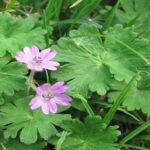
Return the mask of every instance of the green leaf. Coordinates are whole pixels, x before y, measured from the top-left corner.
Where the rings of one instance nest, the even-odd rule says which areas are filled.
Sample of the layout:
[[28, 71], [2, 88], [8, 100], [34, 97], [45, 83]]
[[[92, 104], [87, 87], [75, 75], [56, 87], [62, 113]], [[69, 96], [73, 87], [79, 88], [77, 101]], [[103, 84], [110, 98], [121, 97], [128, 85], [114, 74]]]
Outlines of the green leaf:
[[63, 120], [67, 120], [70, 119], [70, 115], [52, 114], [48, 115], [44, 115], [39, 109], [34, 111], [31, 111], [28, 105], [28, 101], [30, 98], [28, 97], [26, 98], [20, 99], [15, 101], [14, 104], [10, 103], [9, 103], [5, 105], [0, 108], [1, 112], [0, 113], [1, 118], [0, 122], [0, 126], [5, 126], [6, 130], [5, 129], [4, 134], [6, 138], [10, 137], [14, 138], [18, 135], [17, 134], [19, 130], [21, 143], [22, 142], [23, 142], [27, 144], [35, 143], [37, 141], [38, 135], [38, 134], [43, 138], [47, 140], [50, 136], [54, 135], [57, 131], [55, 127], [53, 126], [55, 125], [59, 126], [59, 125]]
[[23, 76], [27, 74], [27, 70], [25, 66], [17, 62], [11, 62], [10, 63], [11, 59], [10, 57], [2, 57], [4, 58], [0, 58], [0, 84], [1, 82], [0, 87], [0, 94], [5, 93], [7, 95], [13, 95], [14, 93], [14, 91], [23, 90], [25, 86], [25, 76]]
[[69, 82], [71, 87], [72, 88], [78, 91], [86, 91], [90, 88], [92, 91], [96, 91], [101, 94], [105, 94], [107, 89], [108, 89], [108, 85], [110, 81], [110, 74], [108, 68], [103, 65], [103, 61], [105, 58], [105, 54], [104, 56], [105, 51], [103, 47], [99, 31], [98, 30], [95, 25], [91, 26], [85, 25], [80, 27], [79, 31], [75, 30], [70, 32], [70, 36], [71, 37], [59, 39], [58, 46], [54, 46], [53, 49], [55, 49], [59, 52], [58, 59], [59, 61], [63, 62], [67, 62], [67, 64], [63, 65], [57, 72], [53, 74], [53, 78], [54, 77], [60, 80], [68, 80], [73, 79]]
[[[69, 84], [72, 89], [82, 93], [86, 93], [90, 89], [91, 91], [95, 91], [102, 95], [105, 94], [108, 89], [112, 79], [114, 78], [119, 81], [126, 80], [124, 81], [129, 82], [132, 77], [137, 73], [139, 68], [141, 68], [149, 63], [149, 58], [150, 54], [149, 48], [150, 46], [148, 40], [142, 38], [138, 38], [136, 33], [134, 32], [132, 27], [123, 28], [123, 25], [117, 25], [102, 34], [101, 35], [96, 25], [92, 25], [84, 24], [78, 30], [74, 30], [70, 32], [69, 37], [62, 38], [58, 41], [58, 45], [53, 46], [53, 49], [57, 50], [59, 53], [57, 60], [65, 64], [57, 71], [51, 74], [53, 77], [62, 80], [69, 80]], [[104, 43], [101, 37], [105, 37]], [[143, 48], [145, 49], [143, 52]]]
[[120, 133], [117, 129], [117, 126], [114, 126], [106, 127], [106, 125], [102, 123], [101, 119], [99, 117], [95, 117], [93, 118], [89, 117], [87, 118], [86, 118], [84, 123], [83, 123], [78, 120], [73, 120], [69, 122], [64, 122], [63, 126], [66, 131], [70, 132], [71, 133], [67, 135], [61, 144], [61, 150], [102, 150], [118, 150], [115, 146], [114, 142], [116, 141], [118, 135], [119, 137]]
[[4, 150], [4, 148], [7, 150], [42, 150], [44, 146], [44, 143], [42, 142], [34, 143], [36, 144], [26, 145], [24, 144], [19, 142], [19, 141], [15, 139], [16, 140], [11, 140], [5, 141], [5, 142], [0, 144], [0, 150]]
[[11, 15], [12, 14], [6, 13], [0, 13], [0, 42], [1, 40], [0, 49], [0, 56], [4, 56], [7, 50], [13, 56], [15, 56], [17, 51], [18, 52], [21, 49], [26, 46], [36, 45], [40, 47], [40, 48], [44, 48], [45, 46], [44, 38], [45, 30], [44, 30], [40, 27], [35, 27], [35, 19], [31, 18], [33, 17], [24, 18], [26, 19], [20, 18], [16, 18]]

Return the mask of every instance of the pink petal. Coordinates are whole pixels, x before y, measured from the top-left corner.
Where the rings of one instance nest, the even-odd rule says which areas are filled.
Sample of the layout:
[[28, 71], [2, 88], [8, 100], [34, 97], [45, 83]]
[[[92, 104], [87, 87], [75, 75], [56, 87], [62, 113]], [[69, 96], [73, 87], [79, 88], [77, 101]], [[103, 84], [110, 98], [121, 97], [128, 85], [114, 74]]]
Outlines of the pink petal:
[[55, 113], [57, 112], [57, 107], [56, 103], [51, 100], [49, 103], [49, 108], [50, 112]]
[[45, 69], [52, 70], [57, 70], [57, 68], [53, 66], [49, 65], [48, 65], [44, 67]]
[[42, 97], [38, 96], [34, 98], [33, 98], [29, 104], [29, 105], [31, 109], [35, 109], [41, 106], [42, 104]]
[[36, 57], [40, 56], [39, 55], [39, 51], [38, 46], [37, 48], [34, 44], [31, 48], [31, 52], [33, 56], [34, 55]]
[[55, 93], [59, 93], [60, 94], [66, 92], [69, 88], [69, 86], [63, 84], [65, 83], [61, 81], [60, 82], [56, 82], [55, 84], [51, 86], [51, 91], [52, 89]]
[[52, 66], [60, 66], [60, 64], [58, 62], [54, 61], [50, 61], [46, 64], [48, 64]]
[[32, 54], [31, 49], [30, 47], [25, 47], [23, 50], [25, 54], [26, 58], [28, 58], [28, 60], [31, 60], [36, 56]]
[[22, 52], [18, 52], [16, 56], [17, 61], [24, 63], [27, 63], [28, 61], [28, 59], [27, 59], [25, 54]]
[[69, 86], [65, 86], [67, 85], [61, 87], [57, 89], [56, 88], [54, 92], [60, 94], [66, 92], [68, 89], [69, 91]]
[[49, 62], [44, 62], [42, 63], [42, 67], [49, 70], [57, 70], [57, 68], [56, 67], [60, 65], [58, 62], [52, 61], [47, 61]]
[[59, 88], [64, 85], [64, 81], [59, 81], [55, 83], [56, 84], [51, 85], [51, 88], [54, 90]]
[[51, 85], [49, 84], [43, 84], [43, 85], [37, 88], [36, 87], [36, 91], [38, 95], [42, 95], [44, 93], [42, 92], [49, 91], [51, 89]]
[[50, 53], [51, 50], [48, 48], [43, 50], [42, 50], [40, 54], [40, 56], [41, 58], [46, 60], [47, 61], [51, 59], [49, 59]]
[[69, 105], [72, 100], [73, 99], [69, 96], [65, 95], [60, 95], [56, 96], [53, 98], [57, 104], [66, 106]]
[[54, 52], [49, 52], [52, 51], [48, 48], [49, 49], [42, 50], [40, 56], [42, 59], [48, 61], [54, 58], [57, 54], [57, 52], [53, 51]]
[[43, 103], [41, 107], [44, 114], [49, 114], [49, 103], [47, 101]]
[[27, 63], [27, 68], [34, 71], [43, 71], [43, 67], [39, 66], [41, 65], [37, 66], [36, 66], [31, 63]]

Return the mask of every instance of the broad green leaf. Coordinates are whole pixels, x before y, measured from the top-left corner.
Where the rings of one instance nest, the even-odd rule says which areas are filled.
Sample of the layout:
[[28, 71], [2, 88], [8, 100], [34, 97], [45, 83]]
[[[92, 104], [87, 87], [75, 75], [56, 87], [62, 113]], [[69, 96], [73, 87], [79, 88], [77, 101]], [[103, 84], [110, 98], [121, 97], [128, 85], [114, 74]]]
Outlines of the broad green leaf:
[[27, 70], [25, 66], [17, 62], [11, 62], [10, 63], [11, 59], [10, 57], [2, 57], [4, 58], [0, 58], [0, 94], [5, 93], [7, 95], [13, 95], [14, 93], [14, 91], [23, 90], [25, 87], [25, 79], [24, 75], [28, 74], [27, 73]]
[[15, 101], [14, 104], [10, 103], [9, 103], [5, 105], [0, 108], [0, 115], [1, 119], [0, 122], [0, 126], [4, 126], [5, 124], [5, 129], [4, 134], [6, 138], [10, 137], [15, 138], [17, 135], [18, 131], [20, 131], [19, 134], [21, 135], [19, 135], [21, 142], [23, 142], [27, 144], [35, 143], [37, 141], [38, 135], [39, 134], [42, 138], [47, 139], [51, 136], [55, 134], [56, 134], [57, 131], [55, 127], [53, 126], [55, 125], [59, 126], [60, 123], [64, 120], [70, 119], [70, 115], [52, 114], [48, 115], [44, 115], [39, 109], [34, 111], [30, 110], [28, 104], [31, 97], [27, 97], [27, 98], [20, 99]]
[[[136, 33], [134, 32], [132, 27], [123, 28], [122, 25], [117, 25], [102, 34], [99, 31], [96, 25], [92, 25], [84, 24], [78, 30], [74, 30], [70, 32], [69, 37], [64, 37], [59, 40], [57, 45], [53, 46], [53, 49], [57, 50], [59, 53], [57, 60], [65, 64], [57, 71], [52, 74], [54, 78], [61, 80], [69, 80], [69, 84], [72, 89], [83, 93], [89, 90], [97, 92], [102, 95], [105, 94], [109, 87], [111, 80], [115, 78], [117, 80], [121, 81], [125, 80], [127, 83], [134, 76], [138, 69], [149, 63], [149, 56], [150, 51], [149, 50], [150, 46], [148, 40], [142, 38], [138, 38]], [[104, 43], [101, 37], [105, 38]]]
[[44, 38], [45, 30], [44, 30], [40, 27], [35, 27], [35, 23], [33, 18], [32, 17], [24, 18], [26, 19], [21, 18], [17, 18], [13, 17], [10, 13], [2, 13], [1, 11], [0, 16], [0, 42], [1, 40], [0, 49], [0, 56], [4, 56], [7, 51], [10, 52], [13, 57], [16, 53], [18, 51], [24, 47], [26, 46], [30, 46], [34, 44], [42, 48], [46, 47], [45, 46]]
[[44, 143], [43, 142], [39, 142], [34, 144], [28, 145], [24, 145], [26, 144], [21, 143], [16, 139], [14, 140], [5, 140], [5, 142], [1, 143], [0, 146], [0, 150], [4, 150], [4, 148], [7, 150], [42, 150], [44, 146]]
[[[149, 74], [147, 75], [143, 75], [143, 76], [139, 82], [138, 80], [138, 83], [134, 85], [134, 86], [128, 93], [123, 103], [123, 106], [127, 108], [130, 111], [136, 110], [140, 110], [140, 109], [149, 116], [150, 116], [149, 106], [150, 104], [150, 98], [149, 100], [150, 94], [150, 79]], [[114, 91], [110, 92], [108, 96], [109, 96], [109, 101], [113, 102], [116, 98], [120, 93], [122, 89], [122, 86], [118, 86]]]
[[84, 123], [83, 123], [78, 120], [73, 120], [69, 122], [67, 122], [63, 124], [64, 128], [67, 132], [69, 132], [71, 133], [67, 135], [63, 141], [61, 145], [61, 150], [102, 150], [117, 150], [119, 149], [115, 147], [115, 143], [114, 143], [117, 139], [117, 138], [120, 134], [121, 133], [117, 130], [117, 126], [112, 126], [106, 127], [106, 125], [102, 123], [101, 119], [99, 117], [95, 117], [93, 118], [89, 117], [87, 118], [86, 118]]

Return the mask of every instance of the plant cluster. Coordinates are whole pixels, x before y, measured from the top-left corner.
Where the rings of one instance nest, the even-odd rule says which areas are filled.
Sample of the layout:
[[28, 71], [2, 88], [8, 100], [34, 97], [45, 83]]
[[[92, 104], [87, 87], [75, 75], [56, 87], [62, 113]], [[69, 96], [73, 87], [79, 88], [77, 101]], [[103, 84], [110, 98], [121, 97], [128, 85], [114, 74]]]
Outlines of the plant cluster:
[[150, 0], [112, 0], [111, 2], [106, 0], [38, 0], [34, 1], [26, 0], [4, 0], [0, 2], [0, 103], [0, 150], [101, 150], [149, 150], [150, 148], [150, 89], [150, 23], [149, 19], [150, 13]]

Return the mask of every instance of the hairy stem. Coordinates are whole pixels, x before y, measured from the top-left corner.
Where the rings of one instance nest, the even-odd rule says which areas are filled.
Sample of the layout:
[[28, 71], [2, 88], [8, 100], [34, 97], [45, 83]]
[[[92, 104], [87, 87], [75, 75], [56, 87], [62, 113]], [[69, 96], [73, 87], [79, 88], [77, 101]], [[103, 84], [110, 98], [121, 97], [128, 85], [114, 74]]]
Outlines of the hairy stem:
[[88, 103], [88, 101], [82, 96], [78, 94], [78, 95], [75, 96], [80, 99], [84, 106], [89, 115], [89, 116], [94, 117], [95, 115], [92, 109]]
[[37, 87], [36, 86], [34, 83], [34, 76], [35, 72], [31, 71], [29, 76], [27, 80], [27, 84], [29, 87], [30, 89], [30, 87], [34, 90], [36, 90]]

